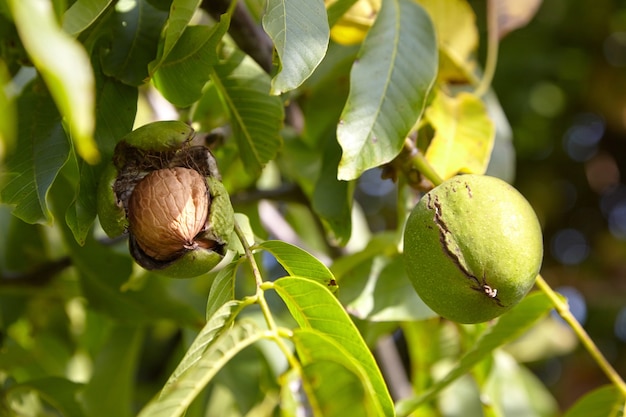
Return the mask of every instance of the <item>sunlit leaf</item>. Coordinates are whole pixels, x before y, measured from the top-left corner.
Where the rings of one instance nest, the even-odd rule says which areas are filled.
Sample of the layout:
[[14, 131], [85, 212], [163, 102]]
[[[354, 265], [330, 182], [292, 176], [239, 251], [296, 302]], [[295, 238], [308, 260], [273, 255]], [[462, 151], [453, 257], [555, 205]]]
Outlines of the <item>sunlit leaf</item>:
[[165, 386], [158, 397], [149, 402], [137, 416], [142, 417], [175, 417], [183, 415], [190, 404], [221, 368], [239, 352], [262, 338], [263, 332], [254, 324], [247, 322], [245, 323], [235, 323], [232, 328], [226, 330], [212, 343], [206, 349], [200, 356], [197, 361]]
[[62, 28], [71, 35], [75, 36], [87, 29], [100, 17], [104, 14], [108, 7], [114, 4], [114, 0], [78, 0], [69, 7], [63, 16]]
[[31, 59], [44, 79], [59, 110], [68, 123], [70, 135], [80, 156], [91, 164], [97, 162], [100, 156], [93, 135], [95, 124], [95, 99], [94, 92], [95, 82], [88, 55], [79, 43], [68, 35], [59, 27], [50, 2], [34, 0], [10, 0], [9, 2], [20, 37]]
[[168, 19], [163, 34], [163, 45], [160, 51], [158, 58], [149, 64], [150, 74], [154, 74], [162, 63], [169, 55], [179, 41], [197, 9], [201, 3], [201, 0], [173, 0], [171, 5]]
[[558, 406], [555, 400], [539, 379], [524, 367], [518, 364], [514, 358], [501, 350], [495, 350], [493, 363], [487, 381], [481, 388], [481, 393], [490, 397], [493, 407], [498, 409], [501, 415], [506, 416], [518, 413], [526, 417], [539, 417], [557, 414]]
[[8, 174], [3, 180], [3, 187], [0, 192], [3, 203], [15, 205], [13, 214], [28, 223], [51, 223], [53, 218], [48, 205], [48, 196], [49, 188], [68, 159], [70, 149], [67, 137], [62, 126], [61, 118], [52, 99], [39, 78], [27, 86], [17, 100], [19, 140], [13, 154], [7, 161], [6, 166]]
[[337, 43], [345, 45], [352, 45], [362, 42], [371, 26], [372, 26], [381, 7], [381, 0], [359, 0], [343, 1], [339, 0], [331, 3], [328, 9], [329, 22], [331, 25], [331, 38]]
[[363, 367], [369, 381], [371, 388], [380, 408], [387, 417], [393, 415], [393, 404], [382, 375], [371, 353], [357, 329], [343, 308], [326, 287], [314, 281], [299, 277], [285, 277], [274, 282], [274, 289], [283, 300], [297, 323], [304, 329], [314, 329], [326, 335], [344, 348], [346, 352]]
[[543, 292], [536, 292], [527, 296], [516, 306], [501, 316], [464, 355], [453, 369], [443, 378], [417, 397], [401, 401], [396, 406], [397, 416], [406, 416], [421, 405], [426, 403], [432, 399], [444, 388], [461, 376], [469, 372], [472, 368], [489, 355], [497, 348], [517, 338], [544, 316], [554, 307], [551, 301]]
[[[0, 91], [0, 112], [3, 116], [0, 119], [0, 162], [3, 161], [6, 154], [11, 152], [14, 148], [16, 140], [16, 126], [17, 122], [15, 105], [14, 101], [7, 96], [6, 88], [2, 88]], [[7, 85], [10, 78], [7, 67], [4, 62], [0, 61], [0, 85]]]
[[144, 83], [149, 76], [148, 65], [157, 56], [157, 46], [160, 33], [166, 21], [168, 13], [158, 9], [151, 5], [148, 0], [138, 0], [133, 2], [117, 3], [116, 11], [110, 22], [111, 40], [108, 48], [104, 50], [101, 57], [103, 70], [106, 75], [113, 77], [129, 85], [138, 86]]
[[562, 416], [565, 417], [622, 417], [626, 411], [626, 399], [619, 391], [615, 385], [607, 385], [598, 388], [582, 397]]
[[211, 78], [218, 90], [224, 105], [229, 111], [233, 133], [246, 171], [253, 175], [258, 175], [265, 164], [274, 158], [282, 143], [280, 134], [283, 118], [283, 106], [281, 100], [277, 97], [269, 95], [270, 87], [270, 80], [268, 75], [249, 57], [237, 50], [225, 48], [225, 58], [214, 67]]
[[[368, 246], [371, 257], [361, 263], [350, 273], [343, 276], [342, 280], [346, 286], [345, 292], [342, 283], [341, 299], [346, 300], [345, 304], [347, 311], [357, 318], [364, 319], [375, 322], [421, 320], [437, 316], [418, 296], [407, 277], [403, 260], [400, 254], [389, 257], [371, 251], [372, 246]], [[355, 299], [347, 298], [358, 292]]]
[[275, 241], [266, 241], [257, 245], [258, 248], [264, 249], [271, 253], [287, 272], [290, 276], [303, 276], [327, 286], [332, 290], [336, 285], [335, 278], [328, 268], [316, 258], [304, 250], [298, 247], [282, 241]]
[[348, 415], [363, 416], [379, 416], [384, 415], [377, 401], [368, 377], [362, 366], [337, 342], [326, 335], [312, 329], [295, 329], [293, 340], [301, 362], [303, 374], [301, 380], [303, 387], [302, 394], [306, 399], [306, 403], [302, 405], [308, 404], [313, 416], [326, 417], [340, 417]]
[[329, 40], [329, 30], [326, 10], [322, 0], [268, 0], [267, 5], [267, 10], [263, 18], [263, 26], [273, 42], [280, 61], [280, 71], [272, 78], [271, 94], [279, 95], [297, 87], [308, 78], [325, 56]]
[[449, 97], [440, 90], [426, 112], [426, 117], [435, 131], [435, 135], [425, 154], [426, 158], [437, 173], [444, 179], [450, 178], [460, 172], [465, 173], [484, 174], [487, 168], [494, 143], [495, 135], [495, 128], [486, 110], [484, 103], [477, 97], [469, 93], [462, 92], [455, 97]]
[[202, 89], [209, 79], [210, 73], [209, 69], [217, 62], [217, 46], [229, 25], [228, 15], [224, 15], [218, 24], [212, 27], [204, 26], [191, 26], [187, 28], [180, 38], [180, 42], [176, 44], [166, 58], [161, 63], [153, 78], [155, 85], [169, 102], [180, 107], [188, 107], [199, 99], [202, 95]]
[[80, 397], [81, 403], [86, 414], [91, 417], [109, 417], [113, 416], [130, 417], [134, 415], [131, 405], [134, 392], [135, 380], [143, 338], [143, 329], [138, 326], [118, 325], [112, 331], [106, 344], [95, 359], [93, 374], [90, 379]]
[[138, 90], [113, 78], [104, 76], [97, 67], [96, 72], [96, 102], [97, 108], [95, 138], [103, 158], [99, 165], [91, 165], [80, 162], [78, 168], [80, 172], [77, 193], [74, 201], [67, 211], [65, 218], [68, 225], [72, 231], [77, 242], [83, 244], [96, 216], [97, 209], [96, 198], [97, 184], [104, 169], [111, 161], [113, 150], [117, 141], [132, 130], [137, 110], [137, 104]]
[[476, 17], [471, 5], [465, 0], [418, 0], [428, 13], [432, 20], [437, 34], [437, 38], [440, 55], [439, 63], [440, 67], [438, 78], [447, 81], [467, 81], [475, 70], [474, 54], [478, 45], [479, 34], [476, 24]]
[[521, 2], [513, 0], [497, 0], [488, 6], [490, 7], [495, 5], [498, 18], [498, 34], [500, 38], [504, 37], [508, 33], [524, 26], [534, 17], [542, 2], [542, 0], [533, 0]]
[[358, 57], [353, 66], [350, 79], [350, 92], [336, 135], [344, 152], [339, 167], [338, 178], [344, 180], [356, 179], [365, 170], [388, 162], [398, 155], [409, 132], [421, 115], [437, 73], [437, 47], [434, 28], [427, 13], [414, 0], [390, 0], [384, 2], [376, 20], [364, 41]]

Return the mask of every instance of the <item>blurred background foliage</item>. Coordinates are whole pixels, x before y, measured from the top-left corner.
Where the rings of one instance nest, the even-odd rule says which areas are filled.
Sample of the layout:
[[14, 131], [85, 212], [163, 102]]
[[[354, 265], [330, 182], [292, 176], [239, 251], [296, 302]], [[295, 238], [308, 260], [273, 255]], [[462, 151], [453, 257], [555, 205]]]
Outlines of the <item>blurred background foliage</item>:
[[[626, 370], [626, 183], [624, 178], [626, 167], [626, 1], [545, 0], [529, 25], [506, 36], [500, 46], [498, 66], [493, 87], [511, 124], [517, 157], [515, 185], [529, 200], [537, 212], [544, 229], [545, 254], [542, 274], [556, 290], [566, 295], [576, 316], [618, 370]], [[577, 349], [571, 354], [537, 362], [531, 365], [553, 392], [562, 406], [568, 406], [585, 391], [604, 382], [604, 378], [583, 350]], [[484, 7], [484, 1], [472, 3], [477, 11]]]
[[[615, 368], [621, 372], [626, 368], [626, 185], [622, 172], [626, 167], [626, 0], [544, 0], [533, 20], [525, 27], [509, 34], [502, 40], [493, 88], [510, 123], [516, 151], [515, 186], [530, 200], [544, 228], [545, 254], [542, 274], [558, 291], [567, 296], [574, 312]], [[78, 299], [63, 307], [57, 300], [81, 293], [70, 270], [65, 279], [56, 280], [42, 291], [38, 288], [6, 290], [0, 306], [2, 319], [9, 323], [22, 316], [30, 318], [14, 325], [10, 337], [18, 342], [3, 360], [31, 377], [64, 374], [66, 363], [71, 360], [69, 373], [78, 380], [85, 365], [72, 350], [75, 345], [83, 354], [85, 363], [92, 352], [124, 356], [126, 361], [139, 361], [137, 396], [145, 402], [160, 385], [173, 366], [172, 358], [180, 355], [199, 312], [203, 310], [209, 283], [200, 281], [166, 282], [174, 300], [169, 301], [171, 316], [146, 331], [141, 340], [132, 324], [113, 324], [107, 317], [83, 308]], [[584, 350], [578, 347], [569, 329], [553, 319], [533, 329], [535, 337], [527, 337], [509, 348], [516, 358], [526, 363], [544, 382], [564, 410], [591, 389], [606, 383], [605, 377]], [[8, 207], [0, 206], [0, 229], [3, 233], [22, 236], [23, 246], [19, 248], [0, 248], [10, 269], [21, 271], [50, 259], [58, 260], [51, 266], [64, 270], [69, 261], [60, 249], [58, 231], [11, 220]], [[396, 227], [395, 186], [388, 180], [381, 180], [379, 169], [363, 174], [355, 194], [373, 232]], [[480, 63], [485, 61], [485, 1], [470, 1], [476, 13], [481, 34]], [[235, 390], [235, 376], [256, 372], [256, 368], [241, 370], [234, 363], [218, 377], [218, 382]], [[113, 333], [130, 340], [126, 351], [106, 351], [106, 341]], [[18, 364], [25, 349], [38, 356], [36, 361]], [[299, 217], [298, 207], [292, 206], [286, 216]], [[40, 274], [44, 280], [56, 271], [48, 269]], [[189, 327], [181, 331], [170, 318]], [[36, 340], [31, 337], [35, 329], [42, 329]], [[257, 365], [271, 367], [269, 363], [257, 360]], [[143, 276], [158, 283], [162, 278]], [[246, 355], [255, 356], [260, 352], [250, 350]]]
[[[542, 274], [555, 289], [567, 297], [573, 312], [618, 371], [626, 369], [626, 131], [626, 1], [606, 0], [544, 0], [528, 25], [505, 36], [500, 43], [497, 69], [492, 87], [511, 126], [516, 155], [514, 184], [531, 202], [543, 226], [545, 250]], [[606, 382], [606, 378], [583, 349], [578, 347], [568, 328], [547, 320], [535, 333], [509, 349], [538, 375], [554, 395], [562, 409], [569, 407], [584, 393]], [[389, 180], [381, 183], [376, 172], [365, 172], [356, 194], [374, 230], [389, 227], [395, 214], [389, 194], [396, 191]], [[470, 1], [476, 13], [480, 34], [480, 63], [485, 61], [485, 1]]]

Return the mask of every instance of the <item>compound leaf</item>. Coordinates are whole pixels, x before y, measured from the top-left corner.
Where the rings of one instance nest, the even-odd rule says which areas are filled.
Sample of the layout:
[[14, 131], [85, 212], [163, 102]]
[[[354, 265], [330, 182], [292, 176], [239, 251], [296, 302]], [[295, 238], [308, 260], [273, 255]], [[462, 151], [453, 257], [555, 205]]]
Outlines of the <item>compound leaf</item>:
[[369, 31], [351, 71], [349, 95], [337, 131], [337, 136], [344, 153], [339, 166], [338, 178], [344, 180], [356, 179], [363, 171], [390, 161], [398, 155], [408, 134], [423, 112], [426, 100], [437, 74], [437, 45], [434, 27], [427, 13], [414, 0], [385, 0], [374, 24]]
[[258, 175], [265, 164], [274, 158], [282, 144], [280, 133], [284, 112], [281, 100], [277, 97], [269, 95], [270, 87], [270, 78], [250, 57], [235, 49], [224, 47], [224, 59], [214, 66], [211, 75], [211, 79], [219, 92], [223, 103], [229, 113], [234, 136], [245, 168], [252, 175]]
[[387, 416], [393, 416], [393, 404], [382, 375], [371, 352], [356, 327], [340, 304], [326, 287], [312, 280], [300, 277], [286, 277], [275, 281], [273, 286], [286, 305], [299, 326], [305, 329], [314, 329], [325, 335], [341, 346], [351, 358], [346, 360], [355, 361], [360, 363], [369, 381], [371, 392], [377, 403], [377, 407]]

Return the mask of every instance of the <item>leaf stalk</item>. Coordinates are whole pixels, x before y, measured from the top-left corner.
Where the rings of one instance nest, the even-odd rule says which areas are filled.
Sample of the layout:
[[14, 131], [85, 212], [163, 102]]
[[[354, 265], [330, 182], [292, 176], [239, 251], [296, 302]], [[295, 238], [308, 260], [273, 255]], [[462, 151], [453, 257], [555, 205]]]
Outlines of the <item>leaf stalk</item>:
[[575, 333], [585, 348], [608, 378], [618, 389], [624, 398], [626, 398], [626, 384], [622, 378], [611, 365], [604, 356], [580, 323], [577, 320], [572, 313], [567, 302], [562, 300], [544, 279], [541, 275], [537, 275], [536, 282], [537, 287], [547, 295], [552, 302], [556, 311], [559, 315], [570, 327]]

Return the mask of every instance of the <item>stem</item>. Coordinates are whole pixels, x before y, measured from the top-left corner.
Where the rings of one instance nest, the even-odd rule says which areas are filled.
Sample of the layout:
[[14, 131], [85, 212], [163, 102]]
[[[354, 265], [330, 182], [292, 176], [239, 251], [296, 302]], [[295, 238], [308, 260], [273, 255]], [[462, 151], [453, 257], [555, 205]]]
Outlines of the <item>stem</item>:
[[265, 287], [261, 273], [255, 258], [243, 232], [236, 222], [234, 229], [242, 245], [246, 257], [251, 267], [256, 284], [256, 293], [254, 297], [255, 301], [259, 306], [264, 317], [269, 330], [269, 337], [276, 343], [287, 359], [291, 367], [300, 369], [300, 365], [294, 354], [285, 343], [281, 336], [290, 333], [283, 329], [279, 329], [273, 317], [267, 301], [264, 296]]
[[581, 325], [572, 314], [567, 303], [563, 301], [544, 279], [540, 274], [536, 279], [536, 284], [540, 290], [546, 294], [552, 302], [557, 312], [564, 321], [570, 326], [589, 353], [603, 371], [608, 378], [619, 390], [624, 397], [626, 397], [626, 383], [610, 364]]
[[475, 91], [476, 96], [481, 97], [489, 90], [494, 76], [497, 64], [498, 56], [499, 37], [498, 30], [498, 18], [497, 1], [493, 0], [488, 0], [487, 5], [487, 53], [484, 72], [481, 80]]
[[405, 141], [404, 146], [410, 153], [411, 165], [419, 171], [435, 186], [440, 185], [444, 181], [436, 172], [424, 156], [410, 139], [407, 138]]

